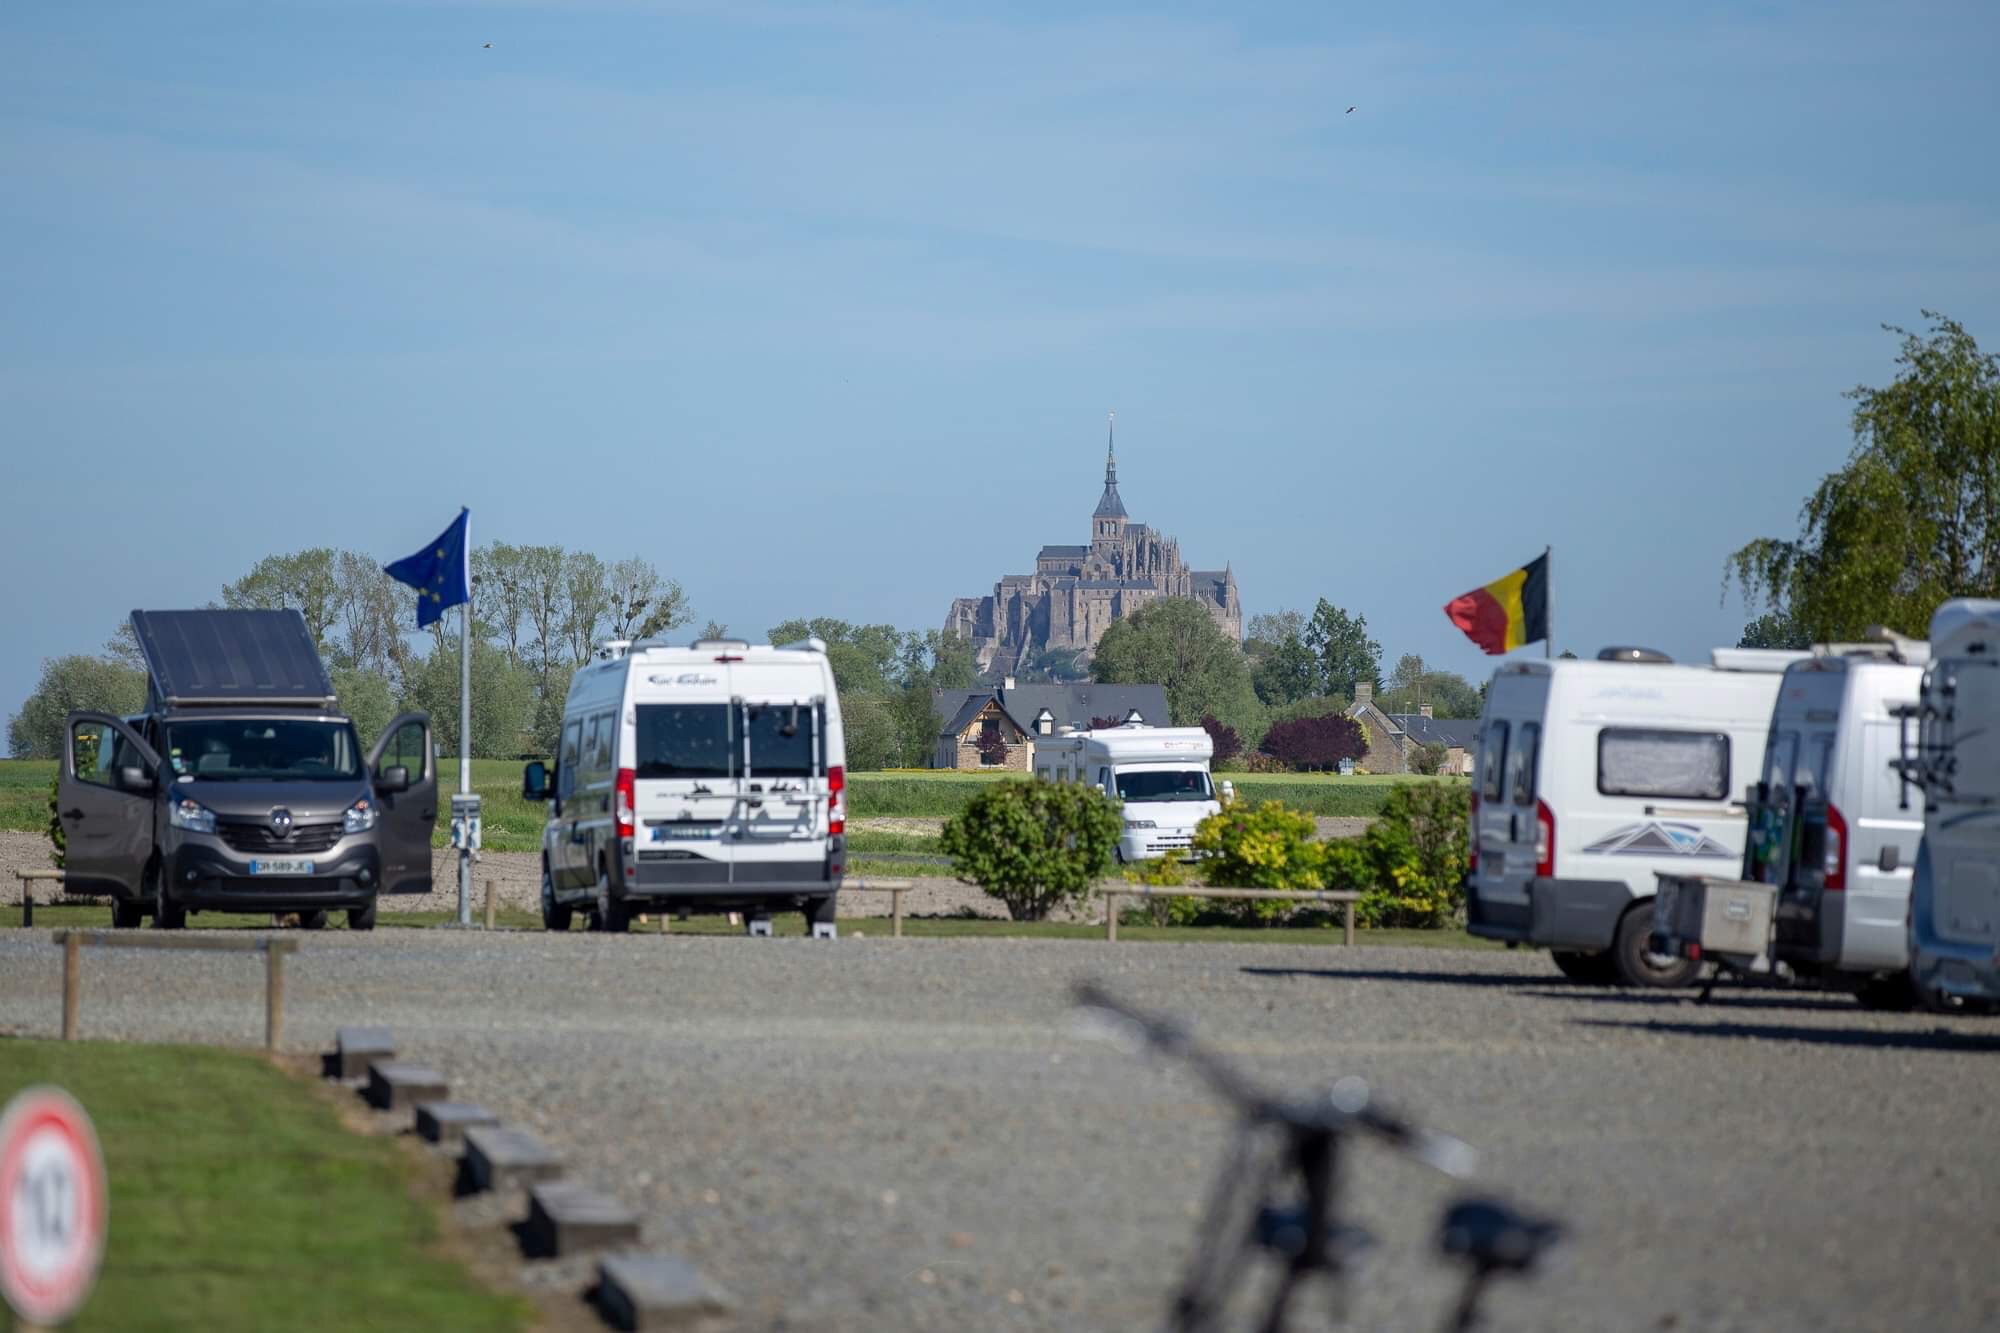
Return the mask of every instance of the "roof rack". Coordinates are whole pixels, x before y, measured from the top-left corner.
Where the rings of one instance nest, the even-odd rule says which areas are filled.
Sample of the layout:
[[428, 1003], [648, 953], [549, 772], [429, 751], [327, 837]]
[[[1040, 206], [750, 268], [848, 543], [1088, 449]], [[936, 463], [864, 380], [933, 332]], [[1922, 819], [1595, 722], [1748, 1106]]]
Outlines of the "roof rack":
[[296, 609], [263, 610], [210, 608], [196, 611], [131, 611], [131, 624], [148, 673], [149, 692], [154, 702], [169, 707], [200, 706], [334, 707], [336, 694], [300, 612]]

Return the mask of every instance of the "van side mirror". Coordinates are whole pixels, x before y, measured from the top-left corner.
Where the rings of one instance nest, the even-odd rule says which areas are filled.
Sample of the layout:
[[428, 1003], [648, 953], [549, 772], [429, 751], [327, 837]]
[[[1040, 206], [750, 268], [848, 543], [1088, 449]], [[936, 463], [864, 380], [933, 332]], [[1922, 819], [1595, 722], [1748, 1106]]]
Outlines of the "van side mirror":
[[124, 766], [116, 769], [116, 783], [120, 790], [133, 793], [144, 793], [151, 789], [152, 783], [144, 768], [137, 766]]
[[549, 799], [551, 785], [549, 767], [542, 761], [537, 760], [527, 764], [523, 771], [522, 794], [524, 800], [533, 801], [543, 801]]
[[1236, 798], [1236, 791], [1232, 781], [1225, 779], [1221, 785], [1222, 799], [1224, 804], [1229, 804], [1234, 802]]
[[405, 766], [397, 765], [380, 770], [376, 777], [374, 785], [378, 794], [394, 794], [406, 791], [410, 788], [409, 769]]
[[1898, 869], [1900, 861], [1899, 848], [1893, 844], [1886, 844], [1879, 850], [1878, 861], [1878, 869], [1885, 873], [1893, 872]]

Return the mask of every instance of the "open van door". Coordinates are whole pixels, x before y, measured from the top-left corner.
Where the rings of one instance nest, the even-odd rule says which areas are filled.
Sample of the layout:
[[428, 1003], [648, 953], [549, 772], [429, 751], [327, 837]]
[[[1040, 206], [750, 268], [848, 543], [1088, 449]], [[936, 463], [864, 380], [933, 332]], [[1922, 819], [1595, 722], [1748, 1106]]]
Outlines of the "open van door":
[[432, 891], [432, 836], [438, 814], [438, 779], [432, 727], [427, 713], [404, 713], [394, 718], [369, 752], [368, 763], [378, 805], [377, 837], [381, 858], [381, 894], [422, 894]]
[[109, 894], [121, 902], [137, 902], [142, 891], [145, 871], [152, 857], [154, 785], [159, 779], [159, 756], [130, 726], [112, 715], [77, 711], [66, 718], [64, 751], [58, 783], [58, 816], [65, 836], [65, 889], [72, 893]]

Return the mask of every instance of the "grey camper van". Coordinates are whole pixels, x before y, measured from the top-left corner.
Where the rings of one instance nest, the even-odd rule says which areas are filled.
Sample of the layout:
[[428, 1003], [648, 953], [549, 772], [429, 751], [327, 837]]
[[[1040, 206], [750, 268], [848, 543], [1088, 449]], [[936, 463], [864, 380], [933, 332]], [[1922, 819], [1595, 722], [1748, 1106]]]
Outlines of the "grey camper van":
[[437, 817], [436, 753], [427, 715], [398, 715], [365, 754], [350, 719], [339, 712], [330, 680], [297, 610], [133, 611], [131, 620], [149, 679], [147, 707], [133, 718], [81, 711], [68, 716], [57, 792], [69, 890], [110, 897], [116, 927], [134, 927], [149, 915], [157, 928], [180, 928], [192, 910], [298, 913], [306, 928], [325, 926], [330, 911], [345, 910], [351, 929], [373, 928], [378, 894], [429, 892], [431, 833]]

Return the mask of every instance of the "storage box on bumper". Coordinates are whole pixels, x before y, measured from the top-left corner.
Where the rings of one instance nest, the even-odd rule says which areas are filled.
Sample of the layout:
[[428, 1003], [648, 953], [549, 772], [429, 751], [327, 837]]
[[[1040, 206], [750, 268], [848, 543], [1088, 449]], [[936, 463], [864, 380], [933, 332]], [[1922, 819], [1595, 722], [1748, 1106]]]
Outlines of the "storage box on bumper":
[[[333, 908], [364, 908], [375, 899], [380, 885], [380, 852], [372, 833], [341, 835], [334, 824], [332, 836], [303, 827], [283, 842], [251, 845], [237, 825], [223, 824], [214, 835], [173, 830], [161, 844], [162, 872], [171, 900], [197, 909], [291, 910]], [[271, 862], [292, 862], [311, 867], [309, 872], [265, 873]]]
[[1621, 916], [1633, 900], [1631, 889], [1622, 881], [1588, 881], [1536, 877], [1526, 884], [1526, 903], [1499, 901], [1481, 894], [1476, 878], [1469, 875], [1463, 882], [1467, 907], [1468, 932], [1479, 937], [1567, 950], [1602, 952], [1611, 948]]

